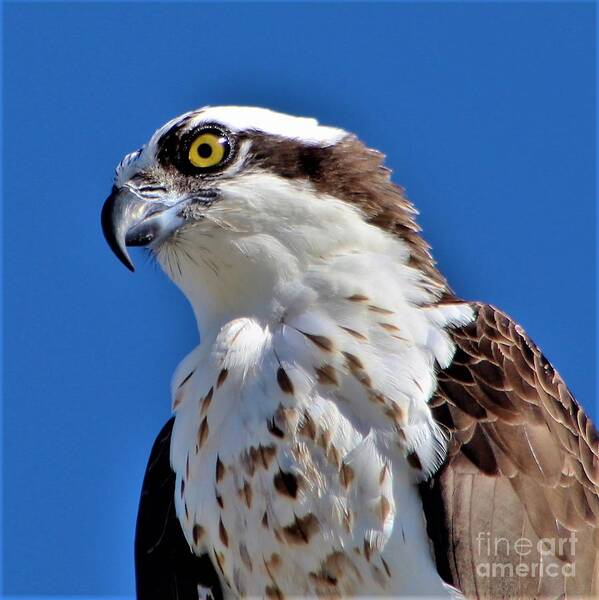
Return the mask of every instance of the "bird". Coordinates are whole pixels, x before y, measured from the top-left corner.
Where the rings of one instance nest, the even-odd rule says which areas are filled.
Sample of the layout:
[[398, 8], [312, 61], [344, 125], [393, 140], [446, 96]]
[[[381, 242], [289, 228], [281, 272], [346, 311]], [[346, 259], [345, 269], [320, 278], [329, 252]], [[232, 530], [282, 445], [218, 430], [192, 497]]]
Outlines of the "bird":
[[590, 598], [599, 595], [599, 435], [563, 380], [521, 326], [493, 305], [459, 298], [438, 268], [416, 221], [417, 211], [384, 165], [384, 156], [343, 129], [257, 107], [211, 106], [187, 112], [160, 127], [142, 148], [124, 157], [116, 169], [112, 190], [101, 211], [101, 223], [108, 246], [128, 269], [135, 270], [129, 247], [144, 247], [190, 302], [202, 342], [178, 365], [171, 383], [172, 416], [155, 440], [142, 486], [135, 540], [136, 583], [138, 598], [226, 598], [351, 597], [373, 595], [404, 598]]

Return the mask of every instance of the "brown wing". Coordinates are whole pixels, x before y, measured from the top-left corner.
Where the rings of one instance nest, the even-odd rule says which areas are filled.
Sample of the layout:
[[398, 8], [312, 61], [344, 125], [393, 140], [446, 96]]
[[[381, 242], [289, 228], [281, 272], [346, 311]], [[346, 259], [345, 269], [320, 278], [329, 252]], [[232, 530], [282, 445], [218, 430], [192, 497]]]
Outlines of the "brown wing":
[[433, 543], [438, 569], [446, 581], [459, 589], [469, 598], [599, 598], [599, 435], [570, 393], [559, 375], [518, 324], [492, 306], [475, 303], [477, 317], [471, 325], [451, 332], [457, 348], [452, 365], [439, 373], [438, 391], [432, 401], [434, 417], [450, 431], [448, 460], [440, 472], [421, 487], [429, 534]]

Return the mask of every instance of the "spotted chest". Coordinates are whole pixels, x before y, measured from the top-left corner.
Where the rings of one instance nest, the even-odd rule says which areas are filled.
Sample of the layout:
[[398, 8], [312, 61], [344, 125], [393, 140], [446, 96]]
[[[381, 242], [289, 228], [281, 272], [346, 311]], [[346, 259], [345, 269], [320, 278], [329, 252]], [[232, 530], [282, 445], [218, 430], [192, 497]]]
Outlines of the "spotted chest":
[[[397, 534], [398, 484], [417, 480], [433, 461], [440, 443], [426, 409], [426, 394], [431, 392], [434, 352], [417, 338], [425, 324], [434, 331], [439, 315], [418, 314], [422, 322], [411, 328], [390, 318], [393, 314], [357, 295], [345, 299], [364, 319], [353, 319], [354, 327], [328, 320], [325, 315], [306, 312], [285, 318], [274, 329], [247, 318], [236, 320], [222, 328], [203, 356], [194, 356], [195, 368], [179, 380], [175, 395], [176, 418], [170, 457], [177, 476], [176, 509], [189, 545], [197, 554], [209, 552], [224, 582], [235, 594], [265, 596], [394, 593], [399, 587], [390, 540]], [[404, 356], [404, 368], [389, 376], [391, 365], [382, 363], [372, 348], [380, 348], [380, 355]], [[430, 331], [422, 338], [430, 342]]]

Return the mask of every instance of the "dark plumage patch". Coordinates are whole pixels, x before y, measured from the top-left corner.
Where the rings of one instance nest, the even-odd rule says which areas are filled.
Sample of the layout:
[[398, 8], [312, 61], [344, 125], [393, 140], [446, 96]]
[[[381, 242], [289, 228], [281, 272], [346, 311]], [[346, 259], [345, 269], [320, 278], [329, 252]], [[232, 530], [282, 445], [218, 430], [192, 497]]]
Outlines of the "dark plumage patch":
[[391, 505], [389, 501], [386, 496], [381, 496], [379, 502], [379, 514], [381, 521], [385, 522], [388, 516], [391, 511]]
[[416, 452], [410, 452], [406, 457], [408, 462], [412, 468], [416, 469], [421, 471], [423, 467], [421, 462]]
[[274, 436], [279, 438], [283, 438], [285, 434], [284, 433], [278, 426], [276, 423], [274, 418], [267, 420], [267, 428], [270, 433]]
[[330, 463], [336, 468], [340, 468], [341, 461], [340, 454], [336, 447], [332, 444], [330, 444], [327, 451], [327, 458]]
[[337, 586], [337, 578], [325, 572], [310, 572], [309, 575], [310, 579], [317, 585], [332, 586]]
[[322, 449], [326, 451], [330, 442], [331, 438], [331, 434], [330, 430], [321, 428], [319, 437], [318, 435], [317, 443]]
[[349, 297], [346, 299], [352, 302], [357, 302], [359, 303], [368, 301], [370, 299], [366, 296], [361, 294], [355, 294]]
[[177, 388], [177, 391], [175, 395], [175, 401], [174, 399], [173, 409], [176, 409], [180, 404], [183, 398], [183, 388], [185, 384], [191, 377], [195, 373], [192, 371], [184, 378]]
[[256, 467], [258, 463], [259, 453], [258, 448], [251, 446], [247, 454], [250, 465], [251, 465], [252, 473], [254, 472]]
[[296, 516], [294, 523], [283, 528], [282, 531], [284, 537], [288, 543], [295, 544], [306, 544], [314, 534], [320, 530], [320, 526], [318, 521], [314, 514], [310, 513], [301, 518]]
[[461, 451], [484, 473], [489, 476], [497, 476], [501, 473], [493, 448], [493, 444], [486, 435], [483, 430], [479, 425], [475, 425], [472, 434], [468, 443], [464, 444]]
[[391, 578], [391, 572], [389, 567], [387, 563], [381, 555], [381, 561], [388, 577]]
[[[251, 477], [254, 475], [256, 466], [255, 463], [255, 453], [252, 457], [252, 447], [250, 450], [242, 453], [241, 457], [241, 461], [245, 471], [247, 475]], [[256, 451], [254, 448], [254, 454]]]
[[208, 392], [204, 397], [202, 401], [201, 406], [200, 414], [203, 416], [207, 411], [211, 403], [213, 395], [213, 387], [210, 387], [209, 391]]
[[194, 371], [192, 371], [182, 380], [177, 389], [179, 389], [183, 387], [187, 381], [191, 378], [194, 373]]
[[214, 548], [213, 550], [214, 554], [217, 565], [222, 575], [224, 576], [224, 571], [225, 557], [223, 553], [221, 552], [217, 552]]
[[264, 564], [269, 575], [274, 580], [273, 572], [277, 571], [281, 565], [281, 556], [277, 553], [272, 553], [269, 559], [263, 558]]
[[181, 153], [181, 142], [183, 137], [187, 131], [187, 127], [193, 115], [188, 115], [179, 120], [177, 124], [162, 135], [157, 143], [158, 152], [157, 155], [158, 161], [166, 168], [171, 168], [178, 159]]
[[196, 523], [193, 527], [193, 534], [192, 532], [194, 544], [197, 546], [202, 538], [205, 532], [204, 528], [200, 525]]
[[322, 177], [322, 170], [323, 162], [326, 158], [326, 149], [318, 146], [309, 146], [294, 140], [272, 136], [267, 134], [253, 132], [245, 138], [251, 140], [250, 152], [247, 161], [248, 166], [255, 166], [273, 172], [286, 179], [305, 179], [314, 181]]
[[315, 368], [317, 382], [322, 385], [335, 385], [335, 386], [339, 384], [335, 369], [332, 365], [328, 364], [323, 364], [322, 366]]
[[208, 424], [207, 417], [204, 417], [200, 425], [198, 436], [198, 444], [201, 449], [204, 443], [205, 443], [207, 438], [209, 434], [209, 428]]
[[324, 336], [313, 334], [311, 334], [301, 331], [301, 333], [321, 349], [327, 352], [332, 352], [333, 348], [333, 344], [331, 340]]
[[406, 417], [404, 412], [400, 406], [391, 400], [387, 401], [382, 396], [384, 404], [386, 402], [385, 415], [388, 417], [398, 426], [403, 426], [406, 422]]
[[346, 489], [347, 489], [355, 477], [355, 474], [353, 468], [345, 463], [342, 462], [339, 475], [341, 485]]
[[260, 461], [260, 465], [265, 469], [268, 469], [271, 463], [275, 457], [277, 452], [275, 445], [264, 446], [260, 444], [257, 449], [255, 453], [256, 454], [252, 453], [253, 447], [250, 451], [255, 462]]
[[353, 515], [352, 511], [348, 509], [343, 510], [343, 515], [342, 517], [343, 523], [345, 530], [349, 533], [351, 532]]
[[219, 521], [219, 537], [221, 541], [225, 547], [228, 547], [228, 535], [221, 518]]
[[183, 391], [180, 389], [178, 389], [175, 395], [174, 401], [172, 407], [174, 412], [178, 407], [179, 407], [183, 399]]
[[286, 408], [280, 403], [275, 413], [275, 420], [280, 427], [286, 432], [293, 428], [297, 422], [298, 417], [298, 413], [297, 409], [293, 408]]
[[273, 585], [265, 587], [265, 596], [271, 600], [284, 600], [284, 596], [280, 589], [277, 586]]
[[396, 326], [390, 323], [380, 322], [379, 321], [378, 325], [387, 331], [391, 333], [396, 333], [400, 331], [400, 329]]
[[306, 411], [298, 426], [298, 433], [303, 436], [308, 438], [314, 440], [316, 436], [316, 427], [310, 415]]
[[355, 330], [344, 326], [340, 326], [340, 328], [347, 332], [349, 334], [357, 339], [362, 340], [362, 341], [367, 340], [366, 336]]
[[356, 370], [363, 370], [364, 368], [363, 364], [359, 358], [353, 354], [348, 352], [342, 352], [342, 353], [346, 360], [346, 365], [348, 369], [351, 373]]
[[248, 509], [251, 509], [253, 496], [252, 488], [249, 482], [245, 481], [244, 480], [244, 485], [241, 491], [242, 492], [242, 496], [245, 502]]
[[253, 572], [253, 564], [246, 546], [244, 543], [239, 543], [239, 551], [240, 557], [242, 561], [248, 570], [248, 571]]
[[363, 548], [365, 557], [368, 562], [370, 562], [373, 547], [371, 543], [368, 539], [365, 538], [363, 544]]
[[225, 467], [221, 461], [218, 455], [217, 456], [215, 472], [216, 481], [219, 482], [223, 479], [225, 471]]
[[389, 315], [394, 314], [393, 311], [374, 305], [369, 305], [368, 308], [371, 312], [379, 313], [380, 314]]
[[218, 376], [216, 387], [218, 388], [224, 383], [227, 378], [228, 374], [228, 370], [224, 367], [220, 372]]
[[294, 390], [293, 385], [286, 371], [280, 366], [277, 371], [277, 381], [279, 386], [283, 392], [289, 394], [293, 394]]
[[342, 352], [346, 360], [345, 365], [348, 370], [367, 390], [371, 390], [372, 382], [370, 376], [366, 372], [362, 363], [358, 357], [348, 352]]
[[266, 446], [260, 445], [257, 447], [252, 446], [246, 454], [247, 460], [252, 475], [255, 470], [257, 468], [255, 467], [267, 469], [276, 455], [276, 447], [273, 445]]
[[297, 497], [298, 488], [299, 486], [297, 477], [293, 473], [285, 472], [280, 470], [275, 475], [273, 481], [275, 489], [284, 496], [287, 496], [294, 499]]
[[320, 149], [310, 146], [305, 146], [299, 153], [299, 168], [305, 175], [305, 177], [312, 180], [317, 179], [321, 176], [321, 171], [322, 159]]

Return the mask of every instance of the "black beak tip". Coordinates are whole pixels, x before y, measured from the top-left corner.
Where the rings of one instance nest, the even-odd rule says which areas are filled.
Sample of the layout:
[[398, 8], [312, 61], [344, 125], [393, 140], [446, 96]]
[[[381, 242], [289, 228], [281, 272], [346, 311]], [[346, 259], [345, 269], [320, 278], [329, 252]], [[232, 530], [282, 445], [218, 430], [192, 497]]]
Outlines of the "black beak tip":
[[129, 259], [125, 256], [121, 256], [117, 255], [119, 259], [130, 272], [135, 272], [135, 267], [131, 260]]

